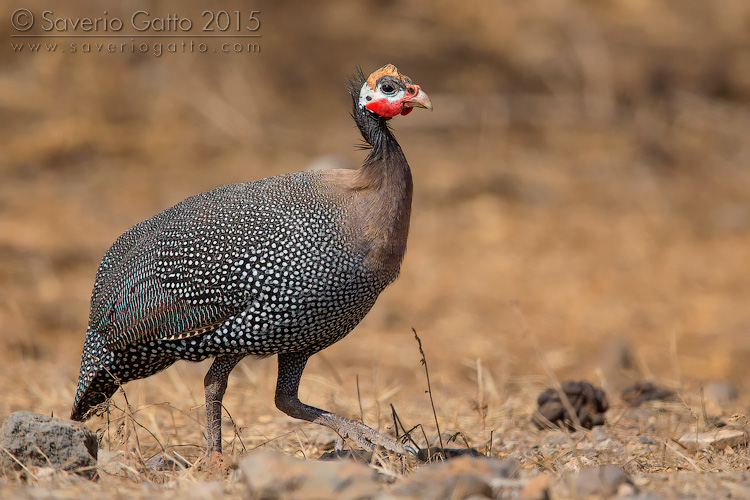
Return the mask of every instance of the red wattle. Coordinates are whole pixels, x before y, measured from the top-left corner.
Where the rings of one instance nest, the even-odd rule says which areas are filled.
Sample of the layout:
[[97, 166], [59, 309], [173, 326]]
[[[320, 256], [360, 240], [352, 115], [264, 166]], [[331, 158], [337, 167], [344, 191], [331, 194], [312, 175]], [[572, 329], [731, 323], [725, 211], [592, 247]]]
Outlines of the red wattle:
[[366, 107], [372, 111], [384, 117], [393, 117], [403, 112], [402, 107], [402, 103], [400, 102], [393, 103], [384, 98], [382, 98], [370, 102], [366, 104]]

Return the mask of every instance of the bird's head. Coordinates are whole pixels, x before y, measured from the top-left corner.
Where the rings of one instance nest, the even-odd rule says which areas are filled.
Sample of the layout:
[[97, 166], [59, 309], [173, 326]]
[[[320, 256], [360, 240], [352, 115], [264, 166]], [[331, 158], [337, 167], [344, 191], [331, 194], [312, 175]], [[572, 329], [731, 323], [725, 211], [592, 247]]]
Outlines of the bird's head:
[[408, 77], [399, 73], [395, 66], [388, 64], [370, 75], [362, 85], [359, 95], [359, 108], [365, 108], [382, 117], [391, 118], [400, 114], [405, 115], [411, 112], [413, 108], [418, 107], [432, 110], [432, 105], [430, 99], [425, 92]]

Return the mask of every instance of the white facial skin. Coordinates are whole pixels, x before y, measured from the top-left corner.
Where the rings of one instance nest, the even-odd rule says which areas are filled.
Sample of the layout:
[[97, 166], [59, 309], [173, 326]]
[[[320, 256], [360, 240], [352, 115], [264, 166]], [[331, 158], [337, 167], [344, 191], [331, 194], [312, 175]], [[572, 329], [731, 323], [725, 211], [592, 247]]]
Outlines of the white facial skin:
[[[374, 101], [378, 99], [384, 98], [391, 102], [395, 102], [403, 98], [405, 94], [405, 90], [401, 89], [397, 89], [393, 92], [389, 94], [381, 90], [379, 84], [377, 90], [373, 90], [367, 83], [364, 83], [360, 92], [359, 105], [361, 108], [365, 107], [367, 103]], [[367, 97], [371, 97], [368, 101]]]

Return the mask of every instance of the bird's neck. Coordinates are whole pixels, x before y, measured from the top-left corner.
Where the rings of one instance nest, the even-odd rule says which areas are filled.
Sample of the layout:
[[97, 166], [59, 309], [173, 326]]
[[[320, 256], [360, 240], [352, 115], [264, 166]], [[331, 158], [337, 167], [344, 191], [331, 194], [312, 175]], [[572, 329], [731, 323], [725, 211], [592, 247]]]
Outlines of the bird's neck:
[[362, 115], [356, 120], [364, 138], [372, 148], [361, 168], [354, 172], [352, 186], [357, 193], [366, 241], [369, 248], [367, 260], [372, 267], [392, 275], [395, 279], [405, 252], [409, 226], [413, 188], [411, 171], [401, 148], [388, 127], [386, 119], [372, 115], [367, 110], [362, 110]]
[[386, 188], [398, 193], [407, 194], [410, 201], [412, 192], [412, 181], [410, 168], [403, 152], [388, 126], [385, 118], [375, 116], [368, 111], [362, 109], [360, 118], [356, 120], [364, 139], [370, 147], [370, 151], [363, 164], [357, 172], [357, 176], [363, 188], [374, 189]]

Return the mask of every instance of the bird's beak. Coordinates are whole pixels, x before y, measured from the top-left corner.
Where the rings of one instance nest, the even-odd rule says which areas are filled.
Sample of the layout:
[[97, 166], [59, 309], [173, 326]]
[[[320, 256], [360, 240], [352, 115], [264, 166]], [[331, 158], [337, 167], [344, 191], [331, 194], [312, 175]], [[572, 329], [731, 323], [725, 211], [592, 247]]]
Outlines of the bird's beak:
[[419, 86], [415, 85], [417, 92], [413, 97], [410, 97], [404, 101], [404, 106], [412, 108], [417, 107], [423, 108], [431, 110], [433, 109], [431, 101], [429, 97]]

